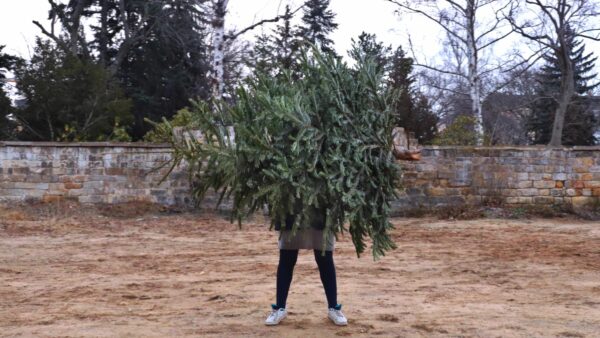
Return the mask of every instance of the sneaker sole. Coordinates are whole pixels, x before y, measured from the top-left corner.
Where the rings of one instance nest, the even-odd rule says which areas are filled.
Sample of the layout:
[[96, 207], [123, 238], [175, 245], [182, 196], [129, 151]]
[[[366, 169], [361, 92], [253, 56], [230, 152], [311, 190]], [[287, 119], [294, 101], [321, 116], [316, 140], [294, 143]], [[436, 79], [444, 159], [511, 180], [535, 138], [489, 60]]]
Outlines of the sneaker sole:
[[347, 322], [343, 323], [337, 322], [333, 319], [330, 316], [329, 318], [335, 325], [342, 326], [347, 326]]

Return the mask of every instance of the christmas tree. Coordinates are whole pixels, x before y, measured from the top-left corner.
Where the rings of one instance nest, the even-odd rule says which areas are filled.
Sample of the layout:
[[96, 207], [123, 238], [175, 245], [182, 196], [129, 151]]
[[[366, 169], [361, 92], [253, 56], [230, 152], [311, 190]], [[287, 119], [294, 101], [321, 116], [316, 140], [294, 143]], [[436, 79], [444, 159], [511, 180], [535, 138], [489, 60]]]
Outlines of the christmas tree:
[[[310, 52], [303, 49], [298, 67], [303, 77], [295, 78], [289, 70], [278, 76], [260, 74], [238, 89], [233, 106], [197, 102], [191, 112], [194, 120], [191, 124], [200, 129], [205, 137], [203, 142], [191, 137], [183, 142], [173, 139], [173, 168], [184, 159], [189, 165], [196, 202], [201, 201], [209, 189], [219, 191], [222, 197], [233, 198], [233, 215], [241, 224], [242, 218], [267, 206], [272, 219], [272, 227], [277, 220], [283, 222], [288, 214], [296, 214], [292, 232], [311, 217], [311, 210], [318, 208], [327, 210], [324, 235], [349, 232], [358, 256], [365, 251], [367, 238], [372, 239], [372, 252], [375, 259], [396, 246], [388, 234], [393, 227], [389, 220], [391, 201], [397, 198], [396, 189], [400, 187], [400, 168], [394, 159], [392, 133], [395, 122], [392, 109], [395, 94], [385, 86], [385, 80], [374, 59], [359, 53], [355, 66], [351, 67], [334, 55], [313, 48]], [[216, 113], [208, 107], [217, 107]]]

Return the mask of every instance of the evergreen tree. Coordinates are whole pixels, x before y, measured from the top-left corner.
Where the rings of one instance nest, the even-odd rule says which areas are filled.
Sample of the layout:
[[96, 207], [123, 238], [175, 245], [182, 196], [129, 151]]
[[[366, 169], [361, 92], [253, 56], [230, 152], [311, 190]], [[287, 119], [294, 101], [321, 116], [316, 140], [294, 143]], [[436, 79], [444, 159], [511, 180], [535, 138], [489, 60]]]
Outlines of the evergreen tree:
[[189, 142], [180, 142], [174, 135], [171, 140], [174, 150], [171, 168], [175, 168], [183, 159], [190, 164], [189, 170], [196, 202], [200, 202], [210, 188], [233, 198], [233, 215], [241, 222], [242, 218], [267, 206], [273, 223], [285, 220], [287, 215], [295, 215], [292, 232], [313, 220], [315, 208], [326, 213], [325, 233], [337, 233], [349, 231], [358, 255], [366, 251], [366, 238], [371, 237], [374, 258], [395, 247], [388, 231], [393, 227], [388, 218], [392, 200], [396, 198], [400, 171], [392, 152], [392, 132], [394, 123], [389, 106], [391, 92], [385, 88], [383, 74], [376, 72], [372, 58], [360, 57], [352, 68], [331, 53], [321, 53], [317, 48], [303, 52], [298, 65], [303, 76], [297, 79], [287, 76], [269, 76], [263, 73], [251, 78], [246, 86], [238, 88], [234, 105], [216, 106], [225, 109], [235, 134], [235, 143], [230, 137], [231, 133], [214, 122], [215, 112], [205, 103], [198, 103], [190, 115], [209, 143], [196, 141], [193, 137]]
[[277, 72], [276, 67], [277, 69], [276, 58], [274, 49], [273, 36], [263, 33], [258, 35], [254, 44], [254, 47], [251, 53], [251, 58], [248, 65], [252, 68], [255, 73], [276, 74]]
[[333, 47], [333, 41], [328, 37], [338, 26], [338, 24], [334, 22], [335, 14], [332, 10], [328, 9], [331, 0], [307, 0], [303, 10], [302, 25], [298, 28], [297, 36], [303, 40], [311, 43], [317, 46], [322, 51], [336, 54]]
[[411, 74], [413, 70], [413, 62], [411, 58], [406, 57], [405, 53], [401, 47], [397, 48], [392, 54], [392, 48], [377, 41], [376, 35], [363, 32], [357, 40], [352, 39], [352, 48], [348, 54], [355, 59], [366, 56], [372, 58], [376, 66], [378, 72], [382, 72], [387, 80], [385, 86], [396, 93], [395, 101], [392, 105], [397, 126], [402, 127], [414, 133], [420, 144], [428, 143], [436, 136], [438, 119], [432, 111], [428, 101], [424, 95], [414, 89], [414, 79]]
[[278, 24], [274, 32], [273, 45], [275, 49], [276, 61], [282, 70], [292, 70], [297, 68], [296, 65], [299, 55], [298, 56], [299, 45], [297, 40], [294, 35], [293, 28], [291, 24], [292, 14], [290, 7], [286, 5], [285, 15], [281, 24]]
[[256, 40], [250, 65], [257, 73], [261, 72], [273, 75], [281, 74], [285, 70], [294, 72], [297, 68], [299, 46], [300, 42], [294, 34], [294, 28], [291, 23], [292, 13], [288, 4], [285, 10], [282, 22], [278, 24], [274, 30], [269, 34], [264, 33], [258, 36]]
[[38, 38], [32, 59], [16, 68], [15, 72], [18, 92], [25, 97], [26, 107], [14, 110], [14, 117], [24, 130], [17, 135], [20, 140], [41, 141], [88, 141], [105, 140], [120, 125], [127, 124], [131, 119], [130, 110], [131, 104], [123, 95], [117, 83], [103, 67], [88, 60], [84, 60], [66, 52], [50, 42]]
[[373, 58], [378, 68], [378, 71], [386, 71], [391, 58], [391, 46], [385, 46], [382, 42], [378, 42], [375, 34], [370, 34], [363, 31], [356, 40], [352, 37], [352, 47], [349, 53], [350, 57], [357, 59], [360, 54], [366, 55]]
[[208, 0], [164, 0], [158, 1], [136, 0], [89, 0], [60, 2], [56, 0], [49, 0], [52, 7], [49, 14], [52, 19], [58, 21], [63, 28], [62, 34], [51, 38], [66, 54], [71, 54], [84, 62], [97, 65], [108, 70], [109, 74], [118, 80], [126, 95], [133, 103], [134, 120], [127, 129], [136, 141], [140, 139], [151, 127], [143, 118], [158, 120], [163, 116], [171, 118], [178, 110], [188, 105], [190, 98], [209, 98], [209, 82], [207, 78], [209, 67], [208, 52], [206, 42], [208, 22], [206, 10], [202, 5]]
[[405, 129], [407, 129], [414, 132], [419, 144], [431, 144], [433, 140], [438, 134], [438, 130], [439, 118], [433, 111], [430, 103], [426, 96], [420, 92], [416, 92], [413, 101], [413, 113], [414, 119], [407, 121]]
[[14, 124], [7, 118], [13, 111], [12, 103], [4, 88], [6, 76], [6, 72], [12, 70], [21, 59], [2, 52], [5, 47], [6, 46], [0, 45], [0, 140], [4, 140], [13, 138], [13, 132]]
[[141, 16], [145, 11], [152, 10], [154, 14], [145, 16], [146, 21], [141, 23], [146, 29], [146, 38], [131, 51], [117, 74], [128, 97], [132, 98], [134, 119], [131, 134], [135, 140], [139, 140], [151, 127], [143, 119], [159, 120], [163, 117], [170, 118], [179, 110], [187, 106], [190, 98], [207, 99], [210, 91], [207, 75], [210, 68], [206, 40], [207, 32], [203, 23], [204, 13], [195, 5], [196, 1], [184, 0], [172, 0], [165, 3], [156, 2], [155, 7], [150, 7], [142, 1], [135, 6], [136, 1], [127, 9], [130, 17]]
[[[571, 34], [567, 44], [570, 49], [570, 55], [573, 65], [575, 76], [575, 94], [567, 109], [562, 139], [562, 145], [592, 145], [597, 142], [594, 132], [599, 124], [589, 106], [589, 100], [584, 96], [600, 84], [593, 82], [597, 74], [593, 73], [594, 64], [598, 57], [593, 57], [593, 53], [585, 53], [585, 46], [582, 41], [576, 41]], [[531, 114], [527, 123], [527, 128], [533, 144], [548, 144], [552, 134], [552, 129], [557, 102], [555, 98], [560, 92], [560, 82], [561, 74], [557, 59], [550, 52], [544, 55], [545, 64], [538, 75], [537, 99], [531, 106]]]
[[477, 135], [474, 126], [476, 122], [475, 117], [464, 115], [460, 115], [455, 118], [455, 120], [443, 130], [432, 140], [432, 144], [437, 145], [442, 145], [446, 146], [453, 145], [463, 146], [470, 145], [477, 145]]
[[420, 144], [429, 144], [437, 134], [437, 126], [439, 119], [433, 112], [427, 99], [423, 94], [414, 89], [414, 79], [411, 74], [413, 70], [413, 60], [407, 57], [403, 49], [399, 46], [390, 58], [389, 65], [388, 82], [388, 86], [396, 91], [399, 95], [394, 104], [394, 108], [397, 125], [404, 128], [408, 131], [414, 132], [416, 137]]

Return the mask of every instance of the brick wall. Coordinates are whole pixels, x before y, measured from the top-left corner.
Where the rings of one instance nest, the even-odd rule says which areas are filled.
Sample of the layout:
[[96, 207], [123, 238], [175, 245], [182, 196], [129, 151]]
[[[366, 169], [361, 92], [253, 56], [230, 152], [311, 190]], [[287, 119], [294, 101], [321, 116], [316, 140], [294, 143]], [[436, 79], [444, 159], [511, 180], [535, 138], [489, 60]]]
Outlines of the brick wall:
[[[399, 200], [395, 201], [395, 207], [400, 209], [412, 207], [470, 203], [480, 203], [485, 199], [498, 199], [509, 204], [538, 204], [571, 203], [575, 206], [598, 202], [600, 198], [600, 147], [569, 147], [550, 149], [539, 147], [447, 147], [427, 146], [422, 149], [422, 160], [418, 162], [401, 161], [404, 189]], [[168, 160], [171, 152], [168, 145], [137, 143], [109, 143], [101, 142], [71, 143], [36, 142], [0, 142], [0, 201], [20, 201], [28, 199], [36, 199], [48, 201], [69, 198], [85, 203], [116, 203], [134, 200], [154, 202], [171, 205], [192, 203], [184, 164], [178, 168], [161, 184], [156, 184], [169, 168], [150, 173], [151, 169]], [[210, 195], [204, 206], [214, 205], [215, 197]]]

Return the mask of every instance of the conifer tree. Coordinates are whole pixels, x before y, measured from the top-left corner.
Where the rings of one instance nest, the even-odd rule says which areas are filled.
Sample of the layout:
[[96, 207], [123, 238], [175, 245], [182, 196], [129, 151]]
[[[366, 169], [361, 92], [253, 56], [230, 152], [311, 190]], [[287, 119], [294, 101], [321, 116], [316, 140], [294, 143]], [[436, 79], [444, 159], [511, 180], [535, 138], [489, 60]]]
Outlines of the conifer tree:
[[276, 52], [276, 61], [279, 66], [280, 64], [281, 69], [288, 70], [294, 69], [298, 58], [298, 51], [299, 47], [297, 39], [294, 35], [293, 28], [291, 24], [292, 13], [288, 4], [286, 7], [285, 15], [281, 24], [278, 24], [274, 32], [273, 44]]
[[406, 55], [402, 47], [398, 47], [389, 59], [389, 65], [388, 86], [398, 92], [398, 97], [394, 105], [395, 114], [398, 126], [402, 127], [409, 131], [414, 132], [416, 137], [420, 144], [426, 144], [431, 142], [437, 134], [437, 126], [439, 118], [432, 111], [429, 103], [426, 97], [414, 88], [415, 79], [412, 75], [413, 67], [413, 60]]
[[[584, 96], [598, 86], [599, 82], [593, 82], [597, 74], [593, 72], [595, 62], [597, 58], [591, 53], [585, 53], [585, 45], [580, 41], [575, 40], [573, 35], [569, 35], [568, 46], [570, 50], [570, 57], [573, 63], [575, 82], [575, 94], [567, 110], [562, 138], [562, 145], [594, 145], [597, 141], [593, 133], [599, 124], [589, 107], [589, 100]], [[556, 97], [559, 95], [561, 74], [557, 59], [550, 52], [543, 56], [546, 63], [542, 68], [538, 76], [537, 100], [531, 106], [531, 114], [527, 123], [527, 128], [530, 135], [532, 144], [547, 144], [551, 139], [554, 115], [557, 105]]]
[[[152, 127], [143, 121], [145, 117], [157, 121], [163, 116], [170, 118], [179, 110], [187, 106], [190, 98], [208, 98], [210, 94], [210, 84], [207, 77], [210, 66], [208, 62], [208, 48], [205, 41], [208, 33], [202, 21], [206, 19], [204, 14], [196, 5], [194, 1], [184, 0], [175, 0], [165, 4], [158, 2], [151, 8], [155, 13], [147, 17], [146, 21], [139, 24], [148, 26], [144, 40], [136, 44], [136, 48], [132, 49], [121, 66], [117, 75], [128, 97], [132, 98], [134, 119], [130, 133], [137, 141]], [[140, 16], [150, 5], [138, 0], [132, 3], [131, 8], [127, 8], [128, 15], [133, 17]]]
[[50, 41], [43, 41], [38, 38], [32, 59], [16, 67], [15, 72], [18, 90], [27, 102], [23, 108], [15, 109], [13, 114], [16, 121], [23, 129], [17, 136], [18, 140], [37, 141], [92, 141], [103, 140], [114, 131], [115, 127], [125, 125], [131, 121], [131, 101], [125, 98], [120, 88], [105, 68], [88, 60], [83, 60], [66, 52]]
[[256, 72], [261, 72], [273, 75], [279, 74], [284, 70], [295, 70], [298, 57], [299, 41], [294, 35], [294, 28], [291, 23], [291, 20], [293, 15], [289, 6], [286, 7], [282, 22], [278, 24], [271, 34], [264, 33], [259, 35], [256, 40], [253, 52], [253, 57], [250, 64]]
[[302, 25], [298, 28], [297, 36], [303, 40], [318, 46], [321, 51], [335, 53], [333, 46], [333, 41], [328, 37], [338, 26], [338, 24], [334, 22], [335, 14], [332, 10], [328, 8], [330, 4], [330, 0], [307, 0], [304, 7], [302, 21]]
[[0, 140], [4, 140], [12, 138], [12, 130], [14, 126], [8, 118], [8, 116], [12, 113], [13, 109], [11, 101], [4, 89], [4, 81], [6, 78], [6, 72], [12, 70], [19, 61], [20, 59], [14, 56], [2, 52], [5, 47], [6, 46], [0, 45]]
[[235, 141], [221, 123], [214, 123], [214, 112], [206, 103], [198, 102], [190, 114], [194, 125], [201, 130], [206, 142], [200, 142], [193, 138], [181, 143], [175, 136], [171, 141], [174, 150], [171, 171], [184, 159], [191, 164], [189, 170], [196, 202], [200, 202], [210, 188], [233, 199], [233, 215], [241, 222], [242, 218], [267, 206], [274, 225], [277, 220], [282, 221], [289, 214], [296, 215], [292, 231], [311, 220], [313, 207], [326, 211], [325, 232], [338, 234], [349, 231], [358, 255], [366, 250], [366, 238], [372, 239], [372, 252], [375, 258], [395, 247], [388, 231], [394, 227], [389, 221], [391, 201], [397, 198], [397, 188], [401, 187], [400, 169], [394, 159], [392, 134], [394, 123], [390, 104], [393, 100], [391, 91], [386, 87], [382, 71], [378, 72], [372, 57], [360, 57], [352, 68], [331, 53], [323, 53], [314, 48], [309, 52], [303, 50], [298, 62], [299, 70], [304, 76], [294, 79], [288, 71], [279, 76], [260, 74], [250, 78], [246, 86], [238, 87], [234, 105], [215, 105], [224, 109], [225, 124], [233, 126]]
[[382, 42], [378, 42], [375, 35], [363, 32], [357, 40], [352, 39], [352, 49], [348, 51], [350, 56], [355, 59], [368, 56], [373, 59], [377, 67], [377, 71], [385, 73], [386, 82], [385, 86], [395, 92], [395, 99], [392, 105], [397, 126], [402, 127], [409, 131], [414, 133], [420, 144], [428, 143], [436, 136], [437, 130], [438, 117], [433, 113], [426, 97], [414, 88], [414, 79], [412, 75], [413, 67], [413, 60], [407, 57], [401, 46], [392, 53], [392, 46], [385, 46]]
[[275, 62], [275, 54], [273, 48], [273, 38], [270, 34], [262, 33], [256, 37], [253, 50], [251, 52], [251, 58], [248, 63], [248, 66], [252, 68], [255, 73], [265, 73], [272, 74], [275, 70], [276, 65]]
[[361, 53], [362, 54], [373, 58], [378, 67], [378, 71], [386, 71], [389, 67], [389, 63], [391, 59], [391, 46], [385, 46], [382, 42], [378, 42], [375, 34], [363, 32], [359, 35], [358, 40], [352, 39], [352, 47], [349, 53], [352, 58], [357, 59]]

